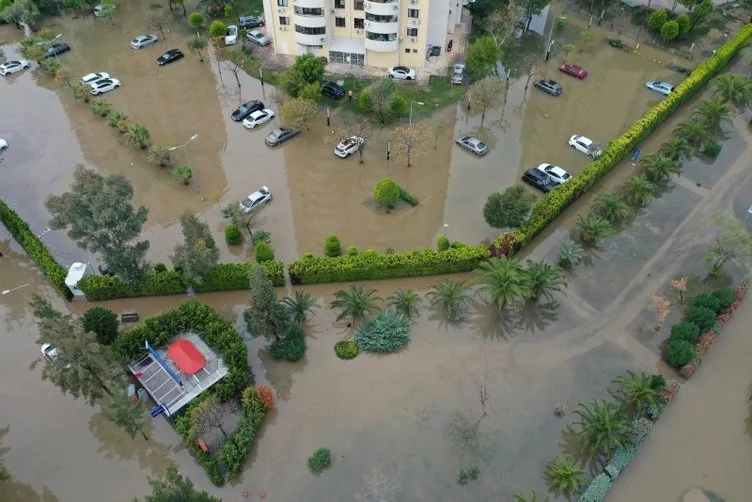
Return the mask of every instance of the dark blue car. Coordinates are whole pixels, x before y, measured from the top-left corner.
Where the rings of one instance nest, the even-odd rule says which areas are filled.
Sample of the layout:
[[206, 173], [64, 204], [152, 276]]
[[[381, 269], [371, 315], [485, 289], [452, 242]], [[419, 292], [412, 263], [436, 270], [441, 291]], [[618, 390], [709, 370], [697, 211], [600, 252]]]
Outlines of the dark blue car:
[[345, 89], [341, 86], [334, 82], [327, 81], [322, 84], [321, 91], [324, 95], [333, 99], [342, 99], [345, 95]]

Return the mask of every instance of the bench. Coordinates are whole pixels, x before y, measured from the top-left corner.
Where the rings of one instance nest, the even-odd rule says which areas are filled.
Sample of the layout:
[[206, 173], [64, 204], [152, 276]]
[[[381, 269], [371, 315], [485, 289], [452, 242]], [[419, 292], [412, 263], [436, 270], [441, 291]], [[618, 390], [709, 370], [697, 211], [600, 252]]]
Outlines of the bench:
[[124, 313], [120, 315], [120, 318], [122, 323], [129, 323], [138, 322], [140, 318], [138, 313]]

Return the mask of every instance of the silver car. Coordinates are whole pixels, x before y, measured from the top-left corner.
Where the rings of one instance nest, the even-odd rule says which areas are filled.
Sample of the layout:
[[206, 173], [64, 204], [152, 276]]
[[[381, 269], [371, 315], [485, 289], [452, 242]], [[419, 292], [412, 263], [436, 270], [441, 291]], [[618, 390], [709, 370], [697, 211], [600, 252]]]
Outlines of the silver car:
[[662, 95], [667, 96], [673, 91], [674, 87], [673, 85], [667, 82], [663, 81], [645, 81], [645, 87], [651, 90]]
[[253, 30], [249, 30], [246, 34], [246, 39], [251, 42], [257, 45], [262, 46], [266, 46], [270, 44], [270, 39], [259, 30], [255, 29]]
[[464, 72], [465, 68], [465, 64], [454, 64], [453, 69], [453, 74], [451, 78], [451, 83], [457, 85], [464, 83], [465, 76]]
[[456, 143], [461, 147], [479, 156], [483, 156], [488, 152], [488, 148], [482, 140], [474, 136], [464, 136], [456, 139]]
[[143, 48], [154, 44], [158, 41], [158, 37], [155, 35], [149, 34], [147, 35], [140, 35], [135, 38], [130, 42], [131, 48], [135, 50]]
[[240, 202], [240, 207], [244, 213], [250, 213], [262, 205], [270, 203], [272, 199], [272, 194], [267, 186], [262, 186], [255, 192], [251, 194], [245, 199]]

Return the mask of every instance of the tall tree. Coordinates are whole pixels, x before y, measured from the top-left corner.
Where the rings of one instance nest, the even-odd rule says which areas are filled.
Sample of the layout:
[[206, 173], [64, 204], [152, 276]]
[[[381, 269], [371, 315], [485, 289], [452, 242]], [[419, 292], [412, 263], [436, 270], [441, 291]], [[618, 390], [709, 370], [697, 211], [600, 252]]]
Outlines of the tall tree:
[[0, 16], [7, 23], [14, 22], [17, 26], [22, 23], [28, 25], [34, 25], [41, 15], [37, 3], [33, 0], [15, 0], [0, 11]]
[[134, 280], [140, 277], [146, 269], [145, 255], [149, 247], [149, 241], [132, 242], [140, 236], [142, 227], [147, 218], [148, 210], [142, 206], [135, 211], [132, 204], [133, 188], [123, 175], [102, 176], [93, 170], [77, 166], [71, 190], [59, 196], [49, 196], [45, 205], [53, 216], [49, 226], [53, 229], [68, 228], [68, 236], [81, 247], [91, 252], [100, 253], [112, 271], [126, 280]]
[[542, 10], [550, 3], [546, 0], [522, 0], [519, 2], [522, 9], [524, 9], [525, 16], [527, 19], [525, 31], [530, 30], [529, 29], [533, 16], [541, 14]]
[[579, 417], [574, 423], [580, 427], [577, 436], [583, 443], [583, 445], [594, 458], [602, 462], [610, 459], [615, 448], [623, 447], [628, 441], [627, 433], [629, 425], [629, 421], [625, 413], [613, 403], [608, 401], [598, 401], [594, 400], [588, 405], [579, 402], [579, 408], [573, 412]]
[[500, 310], [504, 309], [507, 305], [518, 303], [529, 297], [530, 293], [530, 284], [528, 276], [518, 261], [505, 257], [493, 258], [485, 262], [480, 263], [477, 269], [475, 269], [476, 281], [479, 286], [477, 292], [487, 296], [491, 304]]
[[529, 214], [534, 200], [530, 194], [520, 185], [515, 185], [505, 189], [503, 193], [494, 193], [490, 195], [484, 205], [483, 212], [485, 221], [492, 227], [497, 228], [518, 227]]
[[113, 423], [122, 429], [133, 439], [137, 433], [141, 433], [144, 439], [148, 441], [149, 439], [143, 429], [146, 418], [148, 412], [148, 408], [145, 402], [140, 400], [133, 400], [123, 388], [114, 388], [107, 407], [104, 412], [106, 418]]
[[81, 323], [68, 314], [63, 314], [55, 310], [49, 302], [38, 295], [34, 295], [31, 304], [39, 335], [38, 342], [52, 344], [43, 361], [42, 378], [50, 381], [65, 394], [70, 394], [77, 398], [82, 397], [93, 405], [96, 400], [103, 397], [104, 393], [111, 394], [110, 387], [123, 384], [123, 375], [121, 366], [109, 348], [98, 343], [94, 333], [84, 331]]
[[245, 310], [244, 317], [249, 333], [253, 336], [261, 336], [271, 341], [280, 342], [286, 334], [290, 326], [289, 318], [284, 305], [277, 301], [276, 295], [266, 270], [262, 265], [255, 265], [251, 271], [250, 276], [250, 297], [249, 308]]
[[682, 171], [681, 166], [676, 162], [670, 158], [658, 153], [644, 157], [640, 162], [648, 179], [654, 182], [660, 182], [666, 180], [673, 174], [680, 175]]
[[504, 84], [502, 80], [495, 76], [487, 76], [476, 82], [470, 87], [471, 105], [482, 112], [480, 127], [483, 127], [485, 116], [487, 110], [496, 108], [501, 105], [504, 98]]
[[284, 126], [297, 130], [306, 130], [310, 127], [310, 123], [318, 112], [318, 106], [315, 101], [299, 98], [287, 99], [282, 105], [280, 120]]
[[204, 58], [204, 50], [207, 46], [208, 42], [205, 36], [198, 34], [190, 38], [186, 43], [187, 48], [198, 56], [200, 61], [203, 62]]
[[366, 88], [361, 94], [359, 101], [361, 106], [368, 111], [376, 115], [379, 121], [383, 123], [392, 115], [392, 107], [396, 90], [396, 85], [392, 78], [383, 78], [375, 82]]
[[723, 103], [730, 103], [740, 108], [744, 108], [752, 102], [752, 80], [743, 75], [737, 74], [727, 74], [714, 78], [712, 84], [714, 96], [717, 96]]
[[410, 126], [400, 126], [393, 129], [390, 134], [391, 142], [391, 154], [395, 161], [405, 161], [408, 168], [411, 167], [413, 159], [426, 153], [430, 147], [430, 140], [432, 137], [432, 131], [430, 125], [423, 123], [415, 123]]
[[497, 62], [501, 56], [501, 50], [492, 36], [484, 36], [473, 41], [469, 46], [467, 52], [467, 65], [466, 70], [469, 77], [473, 80], [477, 80], [486, 77]]
[[202, 401], [191, 410], [191, 428], [200, 436], [215, 429], [219, 430], [226, 439], [228, 435], [225, 429], [225, 422], [238, 410], [238, 404], [235, 400], [224, 401], [220, 401], [216, 395], [211, 395]]
[[[152, 488], [152, 494], [144, 497], [143, 502], [222, 502], [221, 499], [214, 497], [203, 491], [197, 490], [189, 479], [183, 478], [175, 467], [169, 465], [164, 479], [159, 479], [149, 478], [149, 483]], [[134, 502], [138, 502], [137, 498]]]
[[643, 373], [638, 374], [628, 369], [626, 376], [621, 376], [617, 377], [611, 382], [617, 386], [615, 393], [622, 402], [628, 413], [634, 418], [641, 418], [646, 414], [648, 407], [653, 406], [658, 407], [663, 401], [663, 394], [662, 389], [656, 386], [654, 382], [655, 376]]
[[713, 225], [720, 230], [711, 247], [704, 257], [704, 261], [711, 267], [710, 275], [719, 275], [724, 265], [730, 260], [735, 259], [748, 260], [752, 255], [752, 235], [747, 229], [746, 225], [734, 216], [730, 214], [721, 213], [714, 216], [712, 220]]
[[644, 176], [640, 175], [631, 177], [622, 190], [622, 196], [627, 203], [633, 206], [643, 206], [656, 195], [656, 186]]
[[181, 216], [180, 220], [184, 242], [175, 246], [174, 254], [171, 258], [175, 267], [181, 269], [184, 276], [190, 283], [199, 283], [208, 270], [217, 264], [219, 257], [219, 250], [216, 246], [215, 241], [207, 224], [202, 222], [194, 214], [186, 213]]
[[632, 213], [632, 209], [624, 199], [618, 195], [613, 193], [604, 193], [597, 197], [592, 205], [592, 209], [595, 214], [607, 220], [613, 225], [617, 225], [630, 217]]
[[676, 136], [672, 136], [660, 146], [659, 153], [677, 162], [691, 157], [693, 153], [693, 149], [685, 138]]
[[253, 237], [253, 229], [261, 225], [264, 220], [260, 217], [261, 211], [257, 210], [246, 213], [236, 201], [222, 208], [221, 212], [224, 217], [230, 219], [231, 222], [240, 228], [245, 228], [249, 233], [249, 237]]
[[701, 100], [692, 110], [691, 117], [702, 122], [711, 130], [717, 132], [721, 130], [723, 126], [731, 123], [731, 110], [726, 102], [724, 102], [719, 99]]
[[374, 130], [372, 122], [367, 118], [361, 118], [355, 122], [346, 125], [340, 128], [333, 130], [328, 138], [330, 142], [337, 144], [345, 138], [356, 136], [365, 140], [358, 145], [359, 161], [360, 165], [364, 163], [364, 154], [367, 141], [372, 135]]

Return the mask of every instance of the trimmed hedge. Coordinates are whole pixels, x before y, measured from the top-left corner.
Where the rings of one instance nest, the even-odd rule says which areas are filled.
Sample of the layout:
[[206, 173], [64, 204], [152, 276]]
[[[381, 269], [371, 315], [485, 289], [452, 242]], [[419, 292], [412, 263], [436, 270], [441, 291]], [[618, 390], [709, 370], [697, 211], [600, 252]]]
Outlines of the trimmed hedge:
[[752, 25], [747, 24], [734, 37], [718, 49], [713, 57], [697, 66], [686, 79], [677, 86], [672, 93], [649, 110], [619, 137], [609, 143], [602, 156], [588, 165], [581, 175], [573, 177], [570, 181], [557, 187], [545, 196], [533, 207], [531, 215], [518, 229], [502, 233], [494, 242], [494, 247], [498, 255], [517, 251], [526, 245], [564, 211], [568, 207], [624, 159], [633, 152], [635, 147], [672, 114], [675, 109], [701, 89], [707, 81], [725, 67], [734, 56], [752, 36]]
[[400, 186], [400, 199], [404, 201], [412, 206], [418, 206], [419, 202], [417, 198], [402, 188]]
[[26, 222], [12, 209], [0, 199], [0, 220], [15, 239], [22, 247], [56, 289], [69, 301], [74, 296], [64, 283], [67, 273], [66, 268], [56, 261], [45, 244], [33, 233]]
[[399, 253], [379, 254], [367, 251], [353, 256], [349, 255], [331, 258], [307, 255], [290, 265], [288, 270], [293, 284], [312, 284], [336, 282], [344, 282], [405, 277], [437, 275], [474, 270], [479, 263], [489, 258], [491, 253], [485, 246], [479, 245], [448, 249], [440, 252], [433, 249], [422, 249]]

